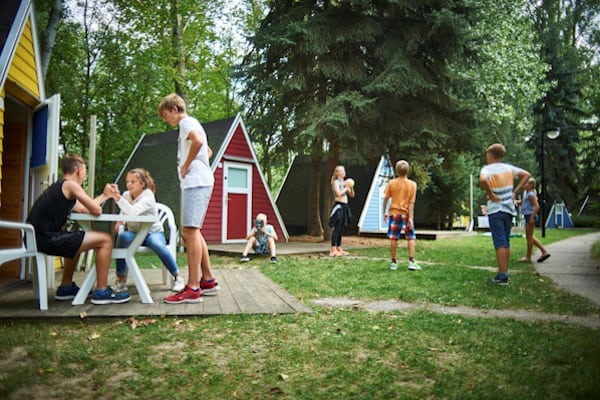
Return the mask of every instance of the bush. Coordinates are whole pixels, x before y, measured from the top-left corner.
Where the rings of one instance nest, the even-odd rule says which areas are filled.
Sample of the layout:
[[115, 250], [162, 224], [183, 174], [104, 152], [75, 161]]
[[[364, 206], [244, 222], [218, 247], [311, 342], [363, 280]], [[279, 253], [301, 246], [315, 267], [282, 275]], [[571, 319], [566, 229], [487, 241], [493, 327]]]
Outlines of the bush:
[[600, 228], [600, 217], [596, 216], [586, 215], [581, 215], [577, 216], [572, 216], [571, 218], [573, 223], [575, 227], [580, 228]]

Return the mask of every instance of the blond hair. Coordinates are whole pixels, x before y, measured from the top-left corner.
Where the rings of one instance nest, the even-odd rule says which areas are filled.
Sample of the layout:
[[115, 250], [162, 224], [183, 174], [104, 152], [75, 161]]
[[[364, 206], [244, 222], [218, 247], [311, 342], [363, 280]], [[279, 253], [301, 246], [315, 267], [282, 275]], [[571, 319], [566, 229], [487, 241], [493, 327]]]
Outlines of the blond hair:
[[344, 173], [345, 171], [345, 167], [342, 165], [337, 165], [334, 169], [331, 180], [332, 185], [334, 183], [337, 178], [337, 173], [339, 169], [344, 169]]
[[258, 220], [262, 220], [265, 224], [267, 222], [267, 218], [266, 214], [262, 213], [258, 213], [256, 216], [257, 221]]
[[171, 93], [163, 98], [159, 104], [157, 111], [158, 115], [162, 118], [162, 111], [170, 111], [173, 107], [177, 108], [178, 113], [186, 113], [186, 105], [185, 101], [182, 97], [175, 93]]
[[405, 160], [400, 160], [396, 162], [395, 167], [395, 171], [397, 175], [402, 177], [407, 176], [409, 171], [410, 167], [409, 163]]
[[143, 184], [144, 185], [144, 189], [150, 189], [154, 194], [155, 192], [155, 184], [153, 179], [148, 171], [142, 168], [135, 168], [128, 171], [127, 175], [136, 175]]

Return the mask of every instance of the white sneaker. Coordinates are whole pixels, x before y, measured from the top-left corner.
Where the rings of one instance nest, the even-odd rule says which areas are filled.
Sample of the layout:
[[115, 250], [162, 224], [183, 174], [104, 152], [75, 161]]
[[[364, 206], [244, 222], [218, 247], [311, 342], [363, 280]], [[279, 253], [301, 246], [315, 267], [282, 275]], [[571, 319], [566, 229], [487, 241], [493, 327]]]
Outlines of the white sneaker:
[[414, 262], [410, 261], [409, 260], [408, 266], [408, 270], [413, 271], [420, 271], [422, 270], [420, 266]]
[[397, 263], [393, 262], [390, 265], [390, 270], [397, 270], [398, 268], [398, 267]]
[[126, 281], [121, 281], [117, 278], [115, 281], [114, 285], [112, 287], [113, 291], [117, 293], [124, 292], [128, 292]]
[[171, 290], [174, 292], [178, 292], [183, 291], [185, 287], [185, 283], [181, 276], [176, 276], [178, 277], [174, 279], [173, 282]]

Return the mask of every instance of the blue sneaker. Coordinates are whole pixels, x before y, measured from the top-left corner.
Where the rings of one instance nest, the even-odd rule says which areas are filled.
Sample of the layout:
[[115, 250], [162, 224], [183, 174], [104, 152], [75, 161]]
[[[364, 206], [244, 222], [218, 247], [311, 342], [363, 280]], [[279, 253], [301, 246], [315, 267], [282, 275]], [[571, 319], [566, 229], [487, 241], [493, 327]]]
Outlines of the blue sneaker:
[[488, 285], [489, 284], [492, 284], [500, 286], [509, 286], [509, 279], [507, 275], [505, 278], [501, 278], [497, 275], [495, 278], [491, 278], [487, 280]]
[[121, 292], [115, 292], [112, 288], [108, 287], [104, 290], [100, 290], [96, 289], [92, 297], [91, 304], [110, 304], [123, 303], [127, 302], [131, 300], [131, 296], [127, 291]]
[[72, 300], [77, 294], [79, 290], [79, 287], [74, 283], [76, 282], [73, 282], [69, 285], [62, 285], [57, 288], [57, 291], [55, 296], [55, 300], [64, 301], [68, 300]]

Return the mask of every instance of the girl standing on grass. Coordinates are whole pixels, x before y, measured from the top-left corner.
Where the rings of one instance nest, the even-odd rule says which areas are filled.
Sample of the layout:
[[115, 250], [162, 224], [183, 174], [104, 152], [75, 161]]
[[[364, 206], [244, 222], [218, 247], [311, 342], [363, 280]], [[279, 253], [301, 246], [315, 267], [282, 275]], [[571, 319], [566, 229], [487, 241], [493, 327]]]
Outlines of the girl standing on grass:
[[537, 193], [535, 189], [536, 181], [534, 178], [529, 178], [524, 187], [524, 192], [521, 211], [524, 216], [527, 245], [527, 252], [526, 257], [521, 258], [520, 261], [527, 262], [532, 262], [531, 256], [534, 244], [543, 254], [536, 260], [541, 263], [551, 256], [534, 234], [535, 228], [538, 218], [538, 214], [540, 207], [537, 197]]
[[350, 208], [348, 204], [348, 195], [353, 198], [355, 194], [353, 180], [349, 179], [345, 180], [345, 167], [339, 164], [335, 169], [331, 179], [332, 190], [335, 198], [335, 202], [329, 217], [329, 226], [333, 228], [331, 238], [331, 249], [329, 255], [333, 257], [340, 256], [344, 256], [350, 254], [341, 248], [342, 234], [344, 227], [348, 224], [352, 217]]

